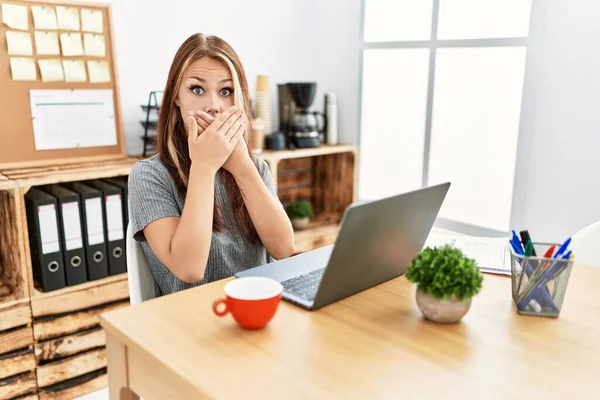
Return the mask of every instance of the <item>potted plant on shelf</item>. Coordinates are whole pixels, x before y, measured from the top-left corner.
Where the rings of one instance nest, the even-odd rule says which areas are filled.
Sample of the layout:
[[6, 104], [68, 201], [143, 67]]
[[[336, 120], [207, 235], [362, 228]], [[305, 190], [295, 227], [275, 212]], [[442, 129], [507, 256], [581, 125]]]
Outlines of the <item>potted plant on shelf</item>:
[[417, 285], [416, 298], [417, 305], [426, 319], [440, 323], [454, 323], [459, 321], [470, 309], [472, 298], [481, 291], [483, 277], [475, 261], [465, 256], [461, 250], [445, 245], [446, 246], [433, 248], [429, 247], [422, 250], [413, 260], [405, 275], [408, 280]]
[[286, 211], [291, 221], [294, 228], [299, 230], [307, 228], [310, 221], [310, 218], [314, 215], [311, 203], [305, 200], [298, 200], [290, 202], [286, 206]]

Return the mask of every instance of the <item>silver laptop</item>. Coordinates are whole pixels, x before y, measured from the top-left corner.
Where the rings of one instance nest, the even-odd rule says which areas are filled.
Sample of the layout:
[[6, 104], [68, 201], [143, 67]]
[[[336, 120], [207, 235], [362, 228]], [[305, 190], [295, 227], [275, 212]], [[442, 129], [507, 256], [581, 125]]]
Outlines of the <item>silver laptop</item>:
[[269, 277], [280, 281], [284, 287], [283, 299], [310, 310], [315, 310], [404, 274], [414, 258], [423, 247], [451, 184], [445, 183], [370, 202], [352, 204], [347, 207], [341, 222], [340, 230], [334, 244], [237, 273], [235, 277], [258, 276]]

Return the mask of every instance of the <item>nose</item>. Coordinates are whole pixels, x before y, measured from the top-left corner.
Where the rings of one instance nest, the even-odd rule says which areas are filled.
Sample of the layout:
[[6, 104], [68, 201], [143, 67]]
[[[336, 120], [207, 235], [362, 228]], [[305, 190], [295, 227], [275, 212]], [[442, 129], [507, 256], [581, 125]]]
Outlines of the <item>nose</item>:
[[206, 107], [205, 112], [216, 118], [220, 113], [222, 111], [220, 106], [220, 102], [217, 94], [213, 94], [210, 98], [206, 105]]

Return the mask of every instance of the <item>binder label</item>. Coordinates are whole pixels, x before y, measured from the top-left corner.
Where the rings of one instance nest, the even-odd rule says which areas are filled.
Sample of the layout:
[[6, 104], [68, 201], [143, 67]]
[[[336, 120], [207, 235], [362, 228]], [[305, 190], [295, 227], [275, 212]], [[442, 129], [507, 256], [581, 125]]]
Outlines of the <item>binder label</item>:
[[66, 250], [71, 250], [81, 248], [83, 247], [80, 216], [79, 207], [77, 202], [62, 203], [62, 212], [65, 243]]
[[120, 240], [124, 238], [122, 208], [121, 195], [110, 195], [105, 197], [106, 213], [107, 213], [106, 218], [107, 219], [108, 239], [110, 241]]
[[55, 207], [52, 203], [48, 205], [38, 206], [38, 216], [40, 232], [40, 239], [42, 247], [42, 253], [45, 254], [59, 252], [60, 249], [58, 231], [57, 219]]
[[104, 242], [104, 228], [101, 198], [85, 199], [86, 211], [86, 216], [88, 240], [89, 245], [99, 244]]

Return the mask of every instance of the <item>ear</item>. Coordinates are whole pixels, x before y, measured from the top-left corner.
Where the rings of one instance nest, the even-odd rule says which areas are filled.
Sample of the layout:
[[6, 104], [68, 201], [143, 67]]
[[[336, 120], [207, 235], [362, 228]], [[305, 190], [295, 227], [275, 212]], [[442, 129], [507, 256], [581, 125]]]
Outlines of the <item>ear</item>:
[[180, 108], [180, 103], [178, 99], [179, 98], [175, 98], [174, 102], [178, 108], [179, 106]]

